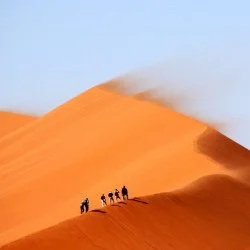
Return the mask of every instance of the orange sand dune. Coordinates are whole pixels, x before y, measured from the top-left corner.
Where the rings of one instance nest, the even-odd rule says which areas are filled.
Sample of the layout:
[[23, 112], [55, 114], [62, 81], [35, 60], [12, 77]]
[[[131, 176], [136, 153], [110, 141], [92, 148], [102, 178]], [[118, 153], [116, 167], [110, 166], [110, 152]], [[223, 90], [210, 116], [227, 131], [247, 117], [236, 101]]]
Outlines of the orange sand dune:
[[27, 124], [35, 119], [35, 117], [27, 115], [19, 114], [10, 112], [0, 111], [0, 138], [17, 129]]
[[216, 250], [227, 249], [249, 249], [250, 245], [250, 239], [249, 235], [250, 229], [250, 189], [246, 186], [230, 177], [223, 175], [211, 175], [213, 176], [204, 177], [187, 187], [171, 193], [165, 193], [133, 199], [126, 203], [122, 202], [100, 210], [94, 210], [85, 215], [69, 220], [47, 229], [24, 238], [3, 247], [2, 250], [51, 249], [58, 249], [62, 250], [73, 249], [115, 249], [119, 250], [128, 249], [140, 249], [144, 250], [151, 249], [176, 249], [180, 250], [193, 249], [212, 249]]
[[[92, 209], [100, 206], [99, 196], [103, 193], [126, 184], [129, 188], [130, 196], [142, 196], [172, 190], [183, 186], [205, 175], [219, 173], [234, 172], [225, 158], [234, 156], [234, 151], [239, 153], [232, 159], [235, 170], [249, 164], [249, 151], [201, 123], [156, 104], [129, 96], [124, 96], [100, 87], [95, 87], [73, 99], [44, 116], [3, 138], [0, 142], [0, 204], [1, 208], [0, 219], [0, 244], [4, 244], [72, 217], [79, 215], [79, 201], [87, 195], [90, 199]], [[222, 153], [223, 157], [216, 155], [218, 151]]]

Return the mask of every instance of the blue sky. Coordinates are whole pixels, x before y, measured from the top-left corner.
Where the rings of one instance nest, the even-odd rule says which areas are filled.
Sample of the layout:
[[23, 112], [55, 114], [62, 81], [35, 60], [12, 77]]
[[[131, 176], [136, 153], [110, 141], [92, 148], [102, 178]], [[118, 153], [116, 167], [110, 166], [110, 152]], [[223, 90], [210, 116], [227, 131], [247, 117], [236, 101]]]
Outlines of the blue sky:
[[[246, 0], [232, 1], [219, 0], [203, 1], [189, 0], [157, 1], [141, 0], [113, 1], [49, 0], [38, 1], [28, 0], [1, 0], [0, 5], [0, 30], [1, 34], [0, 45], [0, 108], [22, 112], [37, 114], [45, 113], [92, 86], [139, 68], [152, 65], [160, 61], [164, 61], [164, 71], [168, 71], [170, 63], [177, 60], [177, 68], [184, 69], [187, 61], [195, 58], [193, 65], [199, 66], [199, 71], [208, 66], [204, 61], [201, 55], [205, 54], [217, 54], [216, 64], [224, 65], [223, 78], [237, 77], [233, 80], [236, 84], [240, 75], [242, 79], [230, 94], [237, 93], [237, 100], [247, 101], [250, 94], [248, 79], [249, 62], [250, 26], [250, 2]], [[244, 120], [249, 119], [249, 110], [224, 102], [224, 105], [231, 106], [232, 116], [237, 116], [240, 111], [240, 118]], [[226, 72], [236, 72], [237, 74], [229, 77]], [[196, 71], [193, 66], [193, 80]], [[217, 74], [216, 83], [221, 78]], [[213, 66], [212, 71], [217, 71]]]

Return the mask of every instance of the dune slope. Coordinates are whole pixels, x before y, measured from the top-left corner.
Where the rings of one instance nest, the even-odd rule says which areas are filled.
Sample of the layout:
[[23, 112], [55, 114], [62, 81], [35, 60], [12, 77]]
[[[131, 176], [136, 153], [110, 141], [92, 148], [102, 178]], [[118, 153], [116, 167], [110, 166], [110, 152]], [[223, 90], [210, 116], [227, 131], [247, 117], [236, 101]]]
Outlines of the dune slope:
[[2, 250], [47, 249], [59, 249], [63, 250], [72, 249], [151, 249], [242, 249], [247, 249], [250, 245], [249, 230], [250, 232], [250, 189], [246, 186], [230, 177], [223, 175], [212, 175], [200, 179], [189, 186], [180, 190], [170, 193], [164, 193], [132, 199], [127, 202], [121, 202], [100, 210], [93, 210], [86, 215], [80, 216], [24, 238], [3, 247]]
[[[161, 106], [130, 96], [123, 96], [119, 94], [96, 86], [28, 125], [4, 137], [0, 142], [0, 204], [1, 208], [0, 219], [0, 246], [26, 235], [50, 226], [79, 214], [79, 201], [87, 195], [90, 199], [92, 209], [100, 206], [99, 198], [101, 194], [126, 184], [129, 188], [130, 195], [135, 196], [149, 195], [178, 188], [193, 181], [201, 176], [229, 171], [225, 164], [209, 154], [214, 147], [223, 151], [222, 145], [231, 141], [219, 133], [209, 129], [203, 124]], [[241, 162], [236, 156], [234, 165], [238, 166], [243, 161], [248, 161], [249, 152], [237, 144], [233, 142], [229, 150], [224, 152], [224, 156], [232, 154], [237, 148], [239, 153], [244, 151]], [[208, 132], [220, 138], [223, 143], [210, 144], [210, 136], [203, 138]]]
[[23, 126], [36, 119], [36, 118], [32, 116], [14, 113], [10, 112], [0, 111], [0, 138], [17, 129]]

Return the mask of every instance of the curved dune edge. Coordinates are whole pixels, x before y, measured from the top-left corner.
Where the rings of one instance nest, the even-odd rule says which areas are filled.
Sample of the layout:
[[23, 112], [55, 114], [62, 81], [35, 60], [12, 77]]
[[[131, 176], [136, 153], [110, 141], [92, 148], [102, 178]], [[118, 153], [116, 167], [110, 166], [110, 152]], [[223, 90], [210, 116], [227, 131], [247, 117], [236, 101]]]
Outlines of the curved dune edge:
[[0, 112], [0, 138], [12, 132], [21, 127], [26, 125], [30, 122], [35, 120], [37, 118], [29, 115], [20, 114], [11, 112], [1, 111]]
[[[144, 196], [180, 188], [196, 179], [207, 175], [227, 173], [232, 174], [246, 173], [249, 162], [249, 151], [218, 132], [199, 122], [177, 113], [167, 108], [148, 101], [143, 101], [133, 96], [122, 95], [99, 87], [95, 87], [73, 99], [37, 120], [0, 140], [0, 161], [2, 165], [0, 175], [0, 195], [1, 207], [0, 244], [2, 245], [70, 218], [79, 214], [79, 202], [86, 194], [90, 199], [92, 208], [100, 207], [99, 196], [103, 193], [126, 184], [129, 188], [131, 196]], [[37, 209], [38, 197], [43, 209]], [[18, 203], [18, 207], [10, 205]]]
[[125, 202], [120, 202], [103, 209], [96, 209], [91, 211], [86, 215], [79, 216], [9, 244], [1, 248], [2, 250], [43, 249], [59, 249], [63, 250], [72, 249], [179, 249], [246, 249], [250, 246], [249, 230], [250, 232], [250, 188], [232, 178], [225, 175], [212, 175], [207, 177], [203, 177], [194, 184], [180, 190], [168, 193], [163, 193], [131, 199]]

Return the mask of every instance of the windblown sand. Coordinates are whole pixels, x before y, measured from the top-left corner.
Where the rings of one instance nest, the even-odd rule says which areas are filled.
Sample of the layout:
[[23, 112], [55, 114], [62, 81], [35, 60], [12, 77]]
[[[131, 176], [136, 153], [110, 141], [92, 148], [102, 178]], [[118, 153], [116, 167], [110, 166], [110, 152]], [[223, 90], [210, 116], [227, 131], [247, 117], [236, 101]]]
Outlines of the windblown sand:
[[[0, 138], [0, 239], [1, 249], [121, 249], [247, 249], [250, 245], [250, 189], [248, 185], [250, 180], [250, 155], [248, 150], [206, 125], [146, 99], [123, 95], [117, 92], [98, 86], [89, 90], [43, 116]], [[120, 187], [127, 185], [131, 200], [100, 209], [100, 195]], [[86, 195], [90, 200], [90, 213], [79, 216], [79, 203]]]

